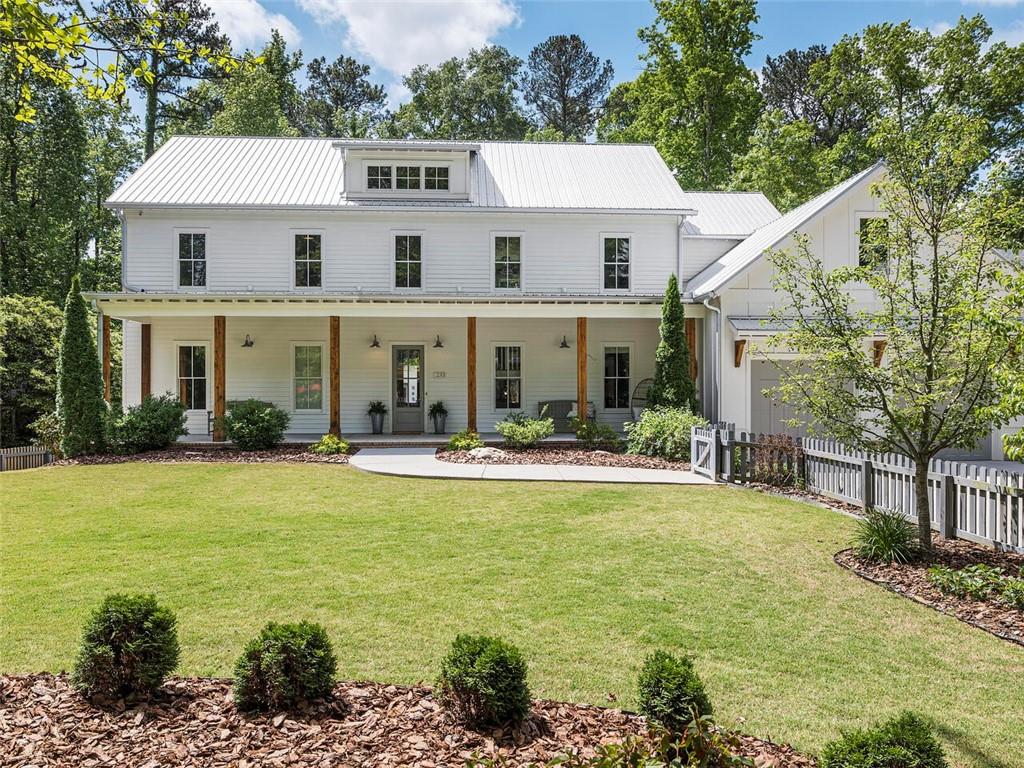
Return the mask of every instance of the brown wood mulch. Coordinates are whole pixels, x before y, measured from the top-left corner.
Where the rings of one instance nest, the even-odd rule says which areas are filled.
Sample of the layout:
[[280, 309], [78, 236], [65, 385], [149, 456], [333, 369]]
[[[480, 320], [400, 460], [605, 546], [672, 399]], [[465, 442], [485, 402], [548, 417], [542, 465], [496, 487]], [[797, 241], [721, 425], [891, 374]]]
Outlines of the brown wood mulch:
[[502, 455], [483, 457], [472, 456], [468, 451], [452, 451], [442, 448], [438, 450], [436, 455], [439, 460], [462, 464], [490, 464], [507, 465], [550, 464], [680, 470], [690, 470], [690, 463], [596, 449], [543, 447], [524, 449], [518, 449], [501, 447]]
[[139, 454], [125, 455], [100, 454], [56, 461], [53, 465], [100, 465], [138, 462], [145, 463], [244, 463], [256, 464], [281, 462], [347, 464], [350, 458], [348, 454], [321, 455], [310, 452], [306, 445], [281, 446], [272, 449], [256, 451], [244, 451], [227, 447], [214, 447], [192, 448], [180, 445], [166, 450], [144, 452]]
[[949, 540], [933, 535], [933, 554], [928, 560], [905, 564], [877, 564], [858, 559], [852, 550], [843, 550], [835, 555], [836, 563], [864, 578], [897, 593], [1013, 643], [1024, 645], [1024, 612], [995, 602], [956, 597], [941, 592], [927, 580], [927, 570], [932, 564], [958, 569], [978, 563], [1001, 568], [1009, 575], [1016, 575], [1024, 565], [1024, 555], [997, 551], [963, 540]]
[[[595, 746], [645, 732], [643, 718], [620, 710], [537, 700], [527, 721], [515, 729], [476, 732], [451, 723], [426, 688], [364, 683], [338, 683], [332, 700], [312, 705], [300, 713], [241, 714], [232, 706], [230, 680], [172, 678], [150, 701], [99, 708], [88, 703], [70, 685], [65, 675], [0, 676], [0, 764], [19, 768], [59, 766], [132, 766], [138, 768], [165, 766], [405, 766], [463, 766], [469, 758], [503, 756], [510, 767], [542, 763], [571, 749], [592, 755]], [[741, 752], [754, 760], [758, 768], [814, 768], [813, 760], [785, 746], [743, 736]]]

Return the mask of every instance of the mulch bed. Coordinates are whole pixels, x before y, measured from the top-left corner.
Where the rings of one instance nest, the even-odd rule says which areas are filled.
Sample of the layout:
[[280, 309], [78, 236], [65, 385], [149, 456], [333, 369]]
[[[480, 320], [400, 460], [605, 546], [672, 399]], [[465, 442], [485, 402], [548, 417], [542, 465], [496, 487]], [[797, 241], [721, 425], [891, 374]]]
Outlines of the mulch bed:
[[322, 455], [310, 452], [306, 445], [281, 446], [272, 449], [247, 452], [228, 447], [215, 446], [199, 448], [180, 445], [164, 450], [147, 452], [131, 455], [94, 455], [56, 461], [53, 465], [89, 464], [117, 464], [134, 462], [151, 463], [208, 463], [219, 462], [256, 464], [282, 462], [347, 464], [350, 456], [346, 454]]
[[1011, 642], [1024, 645], [1024, 612], [997, 603], [947, 595], [931, 585], [927, 578], [927, 568], [934, 564], [958, 569], [977, 563], [1003, 568], [1006, 573], [1014, 576], [1024, 564], [1024, 555], [997, 551], [962, 540], [949, 540], [933, 535], [933, 554], [929, 562], [881, 565], [860, 560], [851, 550], [844, 550], [834, 555], [837, 564], [892, 591], [935, 609]]
[[503, 455], [491, 457], [476, 458], [466, 451], [450, 451], [443, 448], [438, 450], [436, 455], [439, 460], [462, 464], [492, 464], [505, 465], [550, 464], [678, 470], [690, 470], [690, 462], [679, 461], [593, 449], [545, 447], [525, 449], [503, 448]]
[[[426, 688], [362, 683], [338, 683], [332, 700], [313, 705], [298, 714], [241, 715], [232, 704], [228, 679], [170, 679], [149, 702], [100, 708], [89, 704], [71, 688], [65, 676], [41, 675], [0, 677], [0, 764], [9, 767], [79, 766], [83, 768], [112, 765], [152, 768], [160, 766], [232, 766], [243, 768], [262, 766], [463, 766], [468, 758], [503, 756], [510, 767], [542, 763], [571, 749], [593, 755], [595, 746], [644, 732], [643, 718], [618, 710], [548, 701], [535, 701], [530, 717], [516, 729], [473, 732], [450, 722]], [[815, 762], [785, 746], [743, 736], [742, 753], [754, 759], [759, 768], [812, 768]]]

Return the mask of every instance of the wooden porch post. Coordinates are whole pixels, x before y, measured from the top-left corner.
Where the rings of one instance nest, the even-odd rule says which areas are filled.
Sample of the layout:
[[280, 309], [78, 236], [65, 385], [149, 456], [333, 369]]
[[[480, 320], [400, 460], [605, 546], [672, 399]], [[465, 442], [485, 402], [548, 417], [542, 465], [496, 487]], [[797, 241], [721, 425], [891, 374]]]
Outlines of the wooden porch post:
[[140, 346], [141, 366], [141, 385], [140, 396], [142, 400], [151, 394], [151, 324], [144, 322], [141, 326], [141, 342]]
[[225, 413], [226, 398], [225, 389], [225, 364], [226, 352], [225, 348], [226, 320], [225, 316], [214, 316], [213, 360], [214, 368], [214, 386], [213, 390], [214, 408], [214, 424], [212, 437], [215, 442], [224, 441], [225, 435], [221, 421]]
[[330, 349], [329, 353], [330, 375], [330, 433], [336, 436], [340, 436], [340, 316], [330, 316]]
[[110, 319], [108, 315], [102, 313], [102, 330], [101, 334], [102, 358], [102, 371], [104, 395], [105, 400], [110, 403], [112, 395], [111, 360], [111, 355], [110, 348], [111, 338]]
[[588, 418], [587, 352], [587, 317], [577, 317], [577, 418], [584, 423]]
[[468, 430], [477, 431], [477, 396], [476, 375], [477, 359], [476, 336], [476, 317], [467, 317], [467, 406]]

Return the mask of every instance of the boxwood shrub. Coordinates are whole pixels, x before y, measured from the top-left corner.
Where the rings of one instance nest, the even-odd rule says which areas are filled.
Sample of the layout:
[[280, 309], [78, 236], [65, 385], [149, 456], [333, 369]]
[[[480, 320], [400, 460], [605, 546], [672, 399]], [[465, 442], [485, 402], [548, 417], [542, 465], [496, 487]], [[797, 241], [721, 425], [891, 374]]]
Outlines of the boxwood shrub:
[[84, 628], [81, 644], [71, 677], [73, 685], [87, 697], [100, 696], [115, 698], [146, 694], [154, 692], [177, 666], [179, 655], [175, 616], [169, 609], [159, 606], [154, 595], [132, 595], [116, 594], [107, 597], [91, 615]]
[[113, 420], [109, 443], [116, 452], [124, 454], [131, 454], [166, 448], [187, 433], [185, 428], [186, 418], [184, 405], [170, 393], [157, 396], [145, 396], [140, 405], [130, 407]]
[[227, 438], [243, 451], [265, 450], [273, 447], [280, 443], [290, 419], [286, 412], [270, 403], [254, 399], [249, 399], [233, 404], [223, 418], [223, 426]]
[[484, 443], [477, 432], [467, 429], [465, 429], [453, 435], [452, 435], [447, 444], [448, 450], [453, 451], [467, 451], [484, 446]]
[[707, 420], [683, 408], [665, 407], [645, 409], [637, 422], [625, 423], [627, 452], [631, 453], [680, 461], [690, 461], [691, 428], [708, 426]]
[[660, 650], [647, 655], [638, 678], [639, 711], [650, 720], [673, 734], [680, 734], [696, 718], [713, 715], [713, 709], [700, 678], [694, 669], [692, 660], [688, 657], [678, 657]]
[[520, 651], [513, 645], [496, 638], [483, 636], [458, 635], [443, 661], [437, 687], [440, 701], [458, 719], [471, 726], [480, 727], [521, 722], [530, 711], [530, 693], [527, 683], [527, 665]]
[[268, 623], [257, 637], [248, 643], [236, 663], [234, 674], [234, 697], [237, 708], [244, 710], [274, 710], [291, 709], [306, 701], [328, 697], [332, 689], [337, 663], [330, 641], [324, 628], [318, 624], [303, 621], [299, 623]]
[[872, 728], [845, 733], [839, 740], [829, 743], [823, 748], [819, 762], [819, 768], [927, 768], [947, 768], [947, 763], [942, 749], [927, 723], [913, 713], [905, 712], [900, 715]]
[[548, 437], [554, 433], [554, 423], [552, 418], [546, 417], [534, 419], [521, 412], [515, 412], [509, 414], [501, 421], [496, 424], [495, 429], [504, 439], [505, 445], [515, 448], [531, 448], [539, 444], [544, 438]]

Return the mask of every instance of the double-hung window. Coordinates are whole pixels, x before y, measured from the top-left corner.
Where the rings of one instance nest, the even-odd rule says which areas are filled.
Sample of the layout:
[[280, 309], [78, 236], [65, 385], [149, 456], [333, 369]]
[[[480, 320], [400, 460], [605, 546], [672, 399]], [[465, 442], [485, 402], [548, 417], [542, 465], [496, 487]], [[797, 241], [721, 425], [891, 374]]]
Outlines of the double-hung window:
[[518, 410], [522, 409], [522, 347], [517, 345], [497, 345], [495, 349], [494, 371], [495, 393], [494, 406], [497, 409]]
[[604, 408], [609, 409], [624, 409], [629, 407], [630, 387], [630, 357], [629, 348], [624, 346], [610, 346], [604, 348]]
[[293, 400], [295, 411], [321, 411], [323, 404], [323, 370], [322, 366], [323, 350], [320, 344], [307, 345], [303, 344], [295, 344], [294, 351]]
[[418, 235], [395, 235], [395, 287], [402, 289], [417, 289], [422, 287], [422, 237]]
[[396, 166], [396, 188], [402, 190], [419, 190], [421, 186], [420, 179], [420, 166]]
[[630, 286], [630, 259], [631, 243], [629, 237], [615, 236], [605, 236], [603, 240], [603, 286], [605, 290], [628, 290]]
[[441, 166], [427, 166], [424, 170], [424, 187], [426, 190], [445, 191], [449, 190], [449, 168]]
[[367, 168], [367, 189], [374, 190], [390, 190], [392, 187], [392, 167], [389, 165], [369, 165]]
[[494, 240], [494, 288], [501, 290], [521, 290], [521, 236], [515, 236], [497, 235]]
[[187, 410], [207, 410], [207, 402], [206, 345], [180, 345], [178, 349], [178, 362], [177, 369], [179, 399]]
[[177, 258], [178, 268], [178, 287], [206, 287], [206, 233], [179, 233]]
[[322, 236], [318, 234], [295, 234], [294, 239], [294, 263], [295, 288], [320, 288], [322, 284]]
[[860, 217], [858, 225], [858, 247], [859, 265], [863, 267], [884, 267], [888, 257], [888, 247], [887, 243], [889, 231], [887, 218], [881, 217]]

